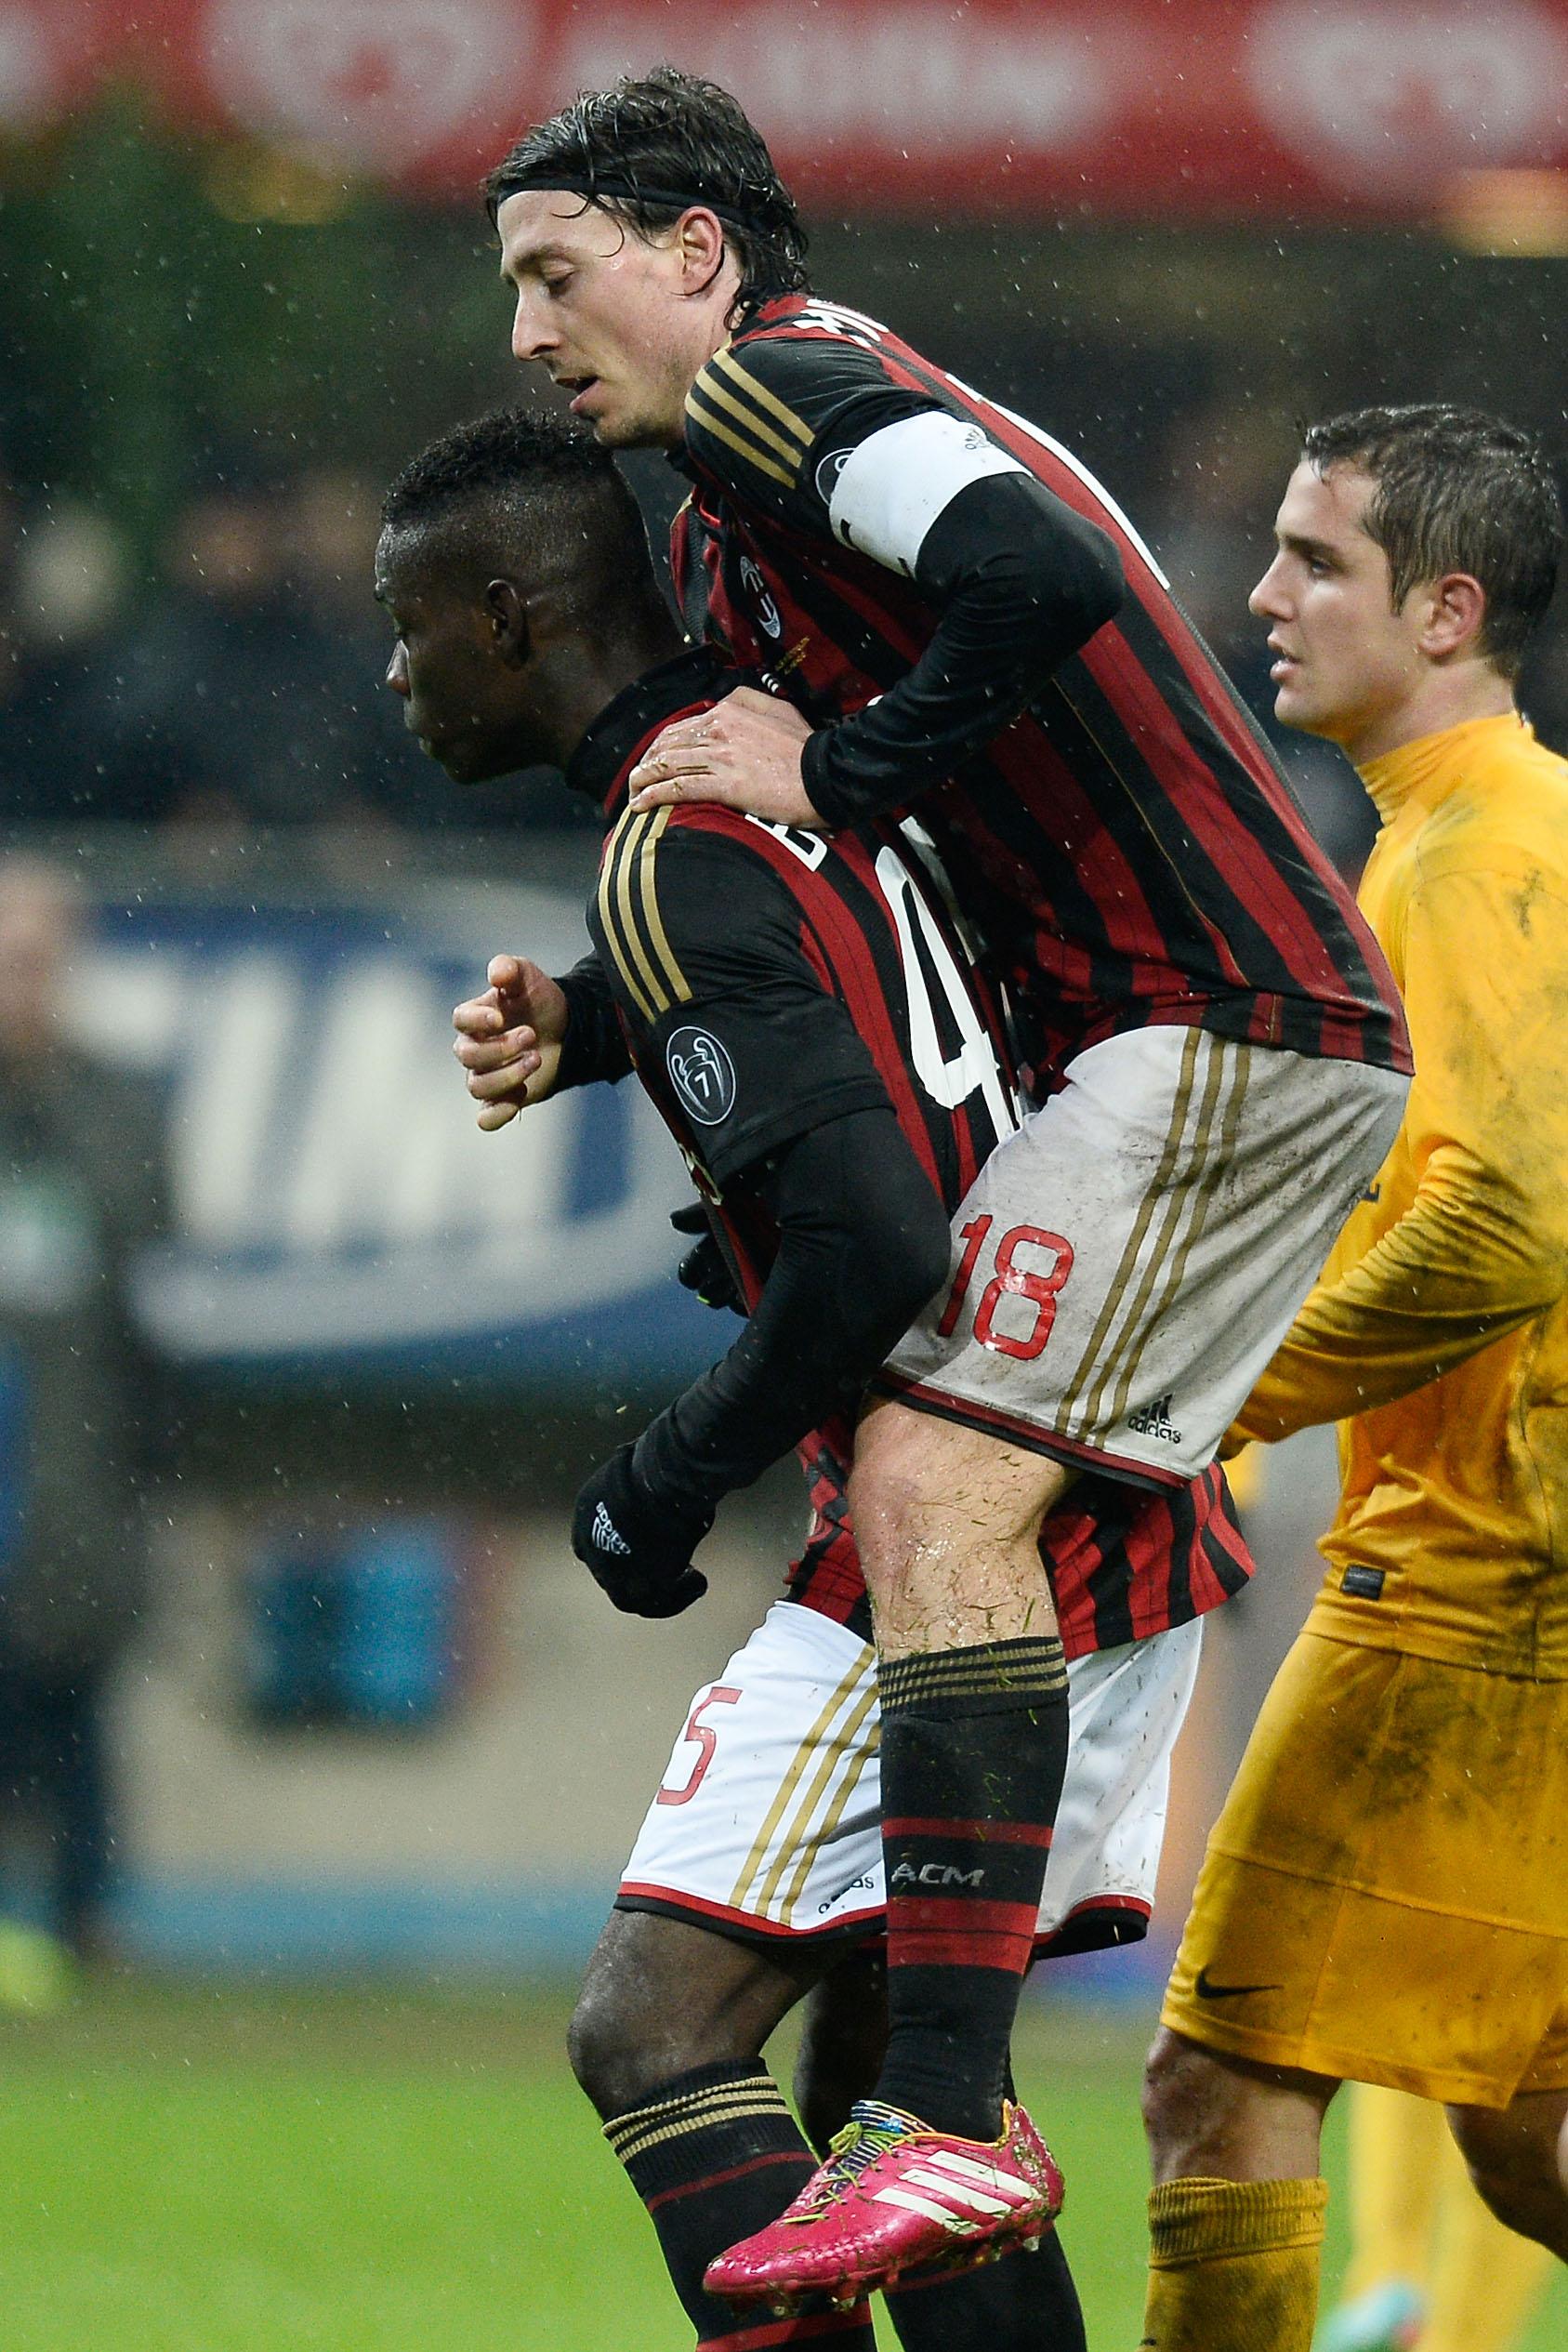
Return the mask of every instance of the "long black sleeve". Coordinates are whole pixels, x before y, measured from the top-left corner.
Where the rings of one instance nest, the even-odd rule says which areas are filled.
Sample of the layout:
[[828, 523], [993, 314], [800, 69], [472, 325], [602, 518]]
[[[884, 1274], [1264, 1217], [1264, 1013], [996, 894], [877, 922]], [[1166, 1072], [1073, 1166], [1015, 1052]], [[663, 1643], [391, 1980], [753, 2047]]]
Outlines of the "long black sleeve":
[[596, 1081], [619, 1082], [633, 1067], [616, 1010], [613, 989], [598, 953], [590, 952], [556, 983], [567, 997], [567, 1023], [553, 1094]]
[[866, 1382], [946, 1275], [949, 1259], [948, 1219], [889, 1108], [856, 1110], [800, 1135], [779, 1153], [761, 1188], [780, 1234], [778, 1255], [746, 1328], [728, 1354], [654, 1420], [635, 1446], [631, 1465], [639, 1486], [677, 1511], [710, 1510], [724, 1495], [749, 1483], [821, 1421], [855, 1404]]
[[935, 630], [914, 667], [872, 706], [809, 738], [803, 754], [803, 779], [814, 807], [834, 826], [855, 823], [909, 803], [927, 788], [951, 776], [1026, 709], [1055, 669], [1116, 614], [1126, 588], [1120, 561], [1109, 536], [1075, 513], [1041, 483], [1020, 471], [975, 481], [956, 494], [926, 532], [915, 568], [915, 583], [940, 615]]

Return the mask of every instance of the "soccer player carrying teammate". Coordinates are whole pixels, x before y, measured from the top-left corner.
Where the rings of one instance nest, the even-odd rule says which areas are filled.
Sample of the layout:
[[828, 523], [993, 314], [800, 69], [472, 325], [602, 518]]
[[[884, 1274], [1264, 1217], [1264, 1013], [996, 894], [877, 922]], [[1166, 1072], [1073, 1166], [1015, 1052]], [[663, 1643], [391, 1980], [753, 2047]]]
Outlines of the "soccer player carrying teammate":
[[[585, 99], [526, 135], [489, 178], [520, 359], [544, 366], [607, 443], [665, 445], [692, 478], [676, 558], [687, 609], [733, 661], [768, 675], [797, 710], [746, 691], [665, 731], [637, 771], [646, 824], [661, 799], [712, 799], [820, 832], [918, 805], [971, 922], [1013, 988], [1036, 1108], [995, 1153], [957, 1216], [944, 1280], [897, 1350], [856, 1438], [853, 1508], [880, 1653], [891, 2034], [876, 2099], [858, 2112], [862, 2130], [776, 2228], [714, 2271], [726, 2294], [767, 2300], [879, 2277], [904, 2253], [911, 2168], [928, 2164], [934, 2132], [965, 2161], [994, 2160], [1023, 1951], [1006, 1921], [1038, 1896], [1063, 1769], [1065, 1685], [1038, 1526], [1084, 1464], [1159, 1487], [1202, 1471], [1393, 1134], [1405, 1089], [1406, 1039], [1387, 971], [1260, 744], [1126, 520], [1072, 456], [863, 318], [809, 297], [799, 222], [759, 136], [724, 92], [668, 71]], [[723, 1488], [722, 1464], [644, 1438], [584, 1492], [582, 1550], [621, 1546], [675, 1593]]]
[[[705, 2268], [740, 2229], [774, 2217], [813, 2166], [759, 2055], [776, 2021], [814, 1984], [830, 1992], [808, 2047], [853, 2046], [869, 1971], [846, 1972], [884, 1909], [877, 1820], [876, 1676], [865, 1596], [845, 1507], [846, 1420], [806, 1433], [801, 1414], [828, 1413], [875, 1368], [875, 1296], [897, 1281], [898, 1235], [876, 1235], [854, 1328], [841, 1305], [878, 1184], [937, 1231], [1014, 1113], [1005, 1034], [917, 847], [893, 828], [828, 843], [701, 808], [635, 821], [625, 810], [628, 768], [669, 712], [695, 707], [725, 684], [707, 654], [684, 651], [654, 581], [639, 518], [609, 456], [579, 428], [506, 413], [451, 432], [406, 469], [387, 497], [376, 587], [399, 633], [389, 674], [413, 730], [456, 779], [475, 779], [549, 759], [604, 810], [608, 836], [592, 921], [618, 1023], [606, 1027], [582, 967], [560, 989], [535, 971], [529, 984], [546, 1057], [534, 1093], [626, 1072], [626, 1049], [704, 1185], [754, 1315], [748, 1336], [670, 1417], [756, 1466], [801, 1434], [815, 1524], [784, 1600], [697, 1700], [638, 1843], [573, 2021], [573, 2061], [657, 2226], [674, 2279], [705, 2345], [753, 2341], [701, 2288]], [[1172, 1745], [1195, 1672], [1200, 1615], [1244, 1581], [1247, 1565], [1217, 1466], [1185, 1487], [1155, 1493], [1090, 1476], [1044, 1526], [1072, 1676], [1072, 1746], [1046, 1912], [1013, 1923], [1023, 1942], [1073, 1950], [1140, 1932], [1153, 1894]], [[1038, 2252], [936, 2288], [927, 2279], [894, 2300], [896, 2324], [911, 2352], [1072, 2352], [1083, 2336], [1065, 2262], [1049, 2237]], [[626, 1556], [600, 1568], [618, 1605], [667, 1614], [669, 1591]], [[800, 2332], [868, 2346], [863, 2310], [801, 2320]], [[956, 2216], [996, 2192], [962, 2169], [938, 2181]], [[821, 2121], [834, 2087], [816, 2065], [802, 2105]], [[458, 1008], [464, 1037], [488, 1029], [481, 1005]]]
[[1479, 2189], [1507, 2225], [1568, 2257], [1568, 1094], [1562, 1069], [1568, 986], [1568, 765], [1538, 746], [1514, 705], [1511, 680], [1552, 592], [1562, 525], [1549, 469], [1527, 434], [1465, 409], [1369, 409], [1311, 429], [1277, 517], [1278, 553], [1251, 600], [1269, 628], [1281, 719], [1339, 743], [1356, 762], [1382, 823], [1360, 895], [1404, 990], [1417, 1071], [1401, 1133], [1237, 1424], [1258, 1439], [1337, 1418], [1343, 1482], [1324, 1587], [1266, 1701], [1210, 1845], [1166, 2002], [1146, 2093], [1155, 2177], [1147, 2345], [1156, 2352], [1305, 2352], [1311, 2337], [1325, 2187], [1317, 2176], [1321, 2116], [1345, 2076], [1443, 2101]]

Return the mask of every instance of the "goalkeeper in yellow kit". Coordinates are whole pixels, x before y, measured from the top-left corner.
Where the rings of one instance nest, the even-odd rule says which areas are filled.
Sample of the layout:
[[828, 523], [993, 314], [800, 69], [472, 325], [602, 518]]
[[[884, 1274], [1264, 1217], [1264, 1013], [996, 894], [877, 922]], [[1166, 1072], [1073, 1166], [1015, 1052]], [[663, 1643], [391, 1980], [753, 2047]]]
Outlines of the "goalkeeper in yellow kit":
[[1342, 1486], [1323, 1590], [1266, 1702], [1211, 1842], [1164, 2008], [1145, 2090], [1155, 2180], [1146, 2345], [1153, 2352], [1308, 2352], [1326, 2190], [1318, 2176], [1321, 2117], [1343, 2078], [1379, 2083], [1442, 2101], [1480, 2191], [1499, 2218], [1568, 2259], [1568, 764], [1536, 745], [1512, 697], [1522, 653], [1553, 592], [1562, 522], [1549, 470], [1529, 436], [1474, 412], [1430, 407], [1365, 411], [1311, 429], [1276, 520], [1278, 552], [1250, 601], [1269, 625], [1279, 718], [1339, 743], [1355, 762], [1382, 822], [1360, 898], [1405, 995], [1416, 1071], [1401, 1134], [1237, 1425], [1239, 1434], [1272, 1440], [1312, 1422], [1339, 1421]]

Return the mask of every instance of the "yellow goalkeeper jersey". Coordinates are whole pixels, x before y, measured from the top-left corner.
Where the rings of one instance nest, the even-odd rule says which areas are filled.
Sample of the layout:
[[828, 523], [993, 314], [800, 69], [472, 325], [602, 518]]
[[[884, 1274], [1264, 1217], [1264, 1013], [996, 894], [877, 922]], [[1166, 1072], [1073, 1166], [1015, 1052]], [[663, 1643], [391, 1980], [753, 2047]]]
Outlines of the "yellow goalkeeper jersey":
[[1310, 1622], [1317, 1632], [1509, 1673], [1568, 1679], [1568, 762], [1540, 746], [1514, 714], [1459, 724], [1370, 763], [1363, 774], [1382, 823], [1359, 896], [1404, 995], [1416, 1069], [1401, 1133], [1237, 1424], [1249, 1436], [1277, 1437], [1311, 1423], [1338, 1420], [1342, 1496], [1323, 1547], [1331, 1567]]

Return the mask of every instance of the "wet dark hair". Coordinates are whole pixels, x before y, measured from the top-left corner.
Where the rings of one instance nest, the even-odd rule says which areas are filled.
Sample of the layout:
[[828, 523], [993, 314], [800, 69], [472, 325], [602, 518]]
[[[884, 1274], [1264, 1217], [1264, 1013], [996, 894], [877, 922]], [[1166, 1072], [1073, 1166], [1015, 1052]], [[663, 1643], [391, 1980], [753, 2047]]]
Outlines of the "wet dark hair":
[[657, 597], [645, 525], [628, 485], [611, 456], [587, 429], [564, 417], [517, 407], [491, 413], [445, 432], [402, 468], [385, 495], [380, 516], [386, 531], [452, 531], [450, 546], [502, 568], [522, 550], [533, 568], [553, 566], [586, 608], [635, 598], [641, 582]]
[[806, 231], [765, 143], [737, 101], [718, 85], [664, 65], [640, 77], [626, 77], [606, 91], [583, 93], [548, 120], [529, 129], [482, 183], [491, 223], [507, 198], [529, 189], [574, 192], [650, 237], [670, 228], [692, 206], [701, 204], [718, 215], [742, 275], [737, 305], [744, 312], [778, 295], [808, 288]]
[[1362, 526], [1389, 557], [1392, 604], [1397, 609], [1416, 585], [1456, 571], [1472, 575], [1486, 595], [1479, 646], [1504, 677], [1517, 676], [1529, 639], [1552, 601], [1563, 535], [1563, 512], [1552, 471], [1535, 436], [1482, 411], [1442, 404], [1364, 408], [1310, 427], [1302, 434], [1303, 457], [1322, 475], [1338, 464], [1370, 474], [1376, 484]]
[[496, 411], [453, 428], [403, 466], [384, 496], [380, 517], [386, 528], [428, 522], [455, 508], [491, 497], [505, 501], [546, 482], [561, 484], [624, 483], [609, 455], [587, 430], [553, 415], [518, 407]]

